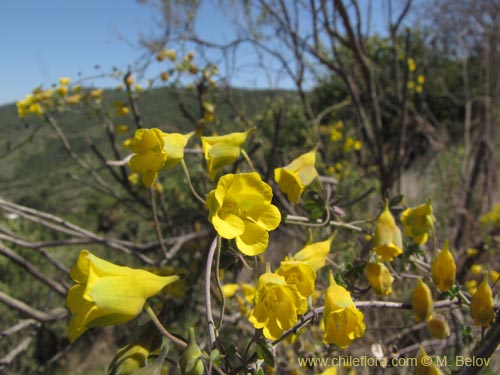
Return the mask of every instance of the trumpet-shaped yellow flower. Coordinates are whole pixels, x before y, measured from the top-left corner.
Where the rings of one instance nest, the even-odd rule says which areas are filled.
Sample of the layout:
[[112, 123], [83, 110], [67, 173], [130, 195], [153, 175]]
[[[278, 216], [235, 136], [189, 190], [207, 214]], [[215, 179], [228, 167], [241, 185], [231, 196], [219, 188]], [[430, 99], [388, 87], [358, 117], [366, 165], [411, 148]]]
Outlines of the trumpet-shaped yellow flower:
[[390, 211], [387, 202], [383, 211], [377, 220], [374, 237], [375, 246], [372, 250], [375, 252], [381, 257], [382, 261], [392, 261], [396, 257], [403, 253], [402, 246], [402, 241], [401, 232], [396, 223]]
[[251, 129], [245, 132], [236, 132], [221, 136], [201, 137], [202, 147], [207, 164], [208, 170], [211, 180], [213, 180], [218, 172], [225, 166], [232, 164], [239, 158], [242, 146], [253, 129]]
[[283, 276], [268, 272], [261, 275], [258, 280], [253, 309], [251, 311], [249, 318], [249, 322], [257, 329], [263, 329], [263, 335], [268, 339], [276, 340], [282, 336], [283, 332], [293, 327], [297, 322], [297, 316], [305, 313], [307, 309], [307, 301], [300, 293], [295, 285], [288, 284]]
[[274, 177], [281, 191], [286, 194], [290, 202], [294, 203], [298, 203], [300, 197], [306, 186], [310, 184], [318, 175], [318, 174], [315, 168], [316, 148], [313, 149], [313, 150], [300, 156], [292, 161], [291, 163], [284, 167], [275, 169], [274, 173]]
[[494, 319], [495, 317], [493, 302], [492, 291], [488, 283], [488, 273], [486, 273], [481, 283], [477, 288], [476, 293], [472, 296], [471, 305], [471, 316], [473, 319], [475, 325], [479, 325], [482, 327], [488, 327]]
[[314, 270], [310, 265], [304, 262], [293, 260], [285, 260], [280, 263], [280, 267], [274, 272], [277, 274], [284, 277], [287, 283], [290, 284], [295, 285], [303, 297], [307, 298], [312, 295], [315, 289], [316, 272]]
[[92, 254], [87, 250], [81, 250], [77, 263], [72, 269], [70, 275], [76, 284], [69, 290], [66, 301], [68, 307], [72, 314], [68, 327], [68, 337], [72, 342], [90, 328], [100, 326], [122, 324], [136, 317], [141, 311], [147, 299], [158, 293], [166, 286], [178, 280], [180, 276], [172, 276], [162, 277], [143, 270], [119, 266], [104, 260]]
[[337, 285], [333, 277], [332, 273], [329, 274], [330, 285], [326, 292], [325, 302], [324, 319], [325, 330], [324, 341], [330, 344], [335, 344], [341, 348], [345, 348], [349, 346], [353, 340], [362, 336], [365, 331], [365, 325], [363, 321], [364, 317], [363, 313], [356, 308], [349, 292], [341, 286]]
[[434, 223], [436, 219], [433, 215], [432, 203], [430, 198], [427, 203], [413, 208], [409, 208], [403, 211], [401, 215], [401, 221], [403, 224], [406, 235], [412, 238], [415, 243], [421, 245], [427, 242], [429, 232], [433, 231]]
[[428, 328], [432, 338], [443, 339], [450, 336], [450, 329], [445, 317], [442, 314], [432, 313], [431, 318], [427, 321]]
[[207, 205], [209, 209], [209, 219], [220, 236], [227, 239], [236, 239], [236, 245], [243, 254], [251, 256], [260, 254], [266, 250], [269, 237], [268, 232], [278, 227], [281, 219], [281, 215], [277, 207], [271, 204], [272, 188], [264, 182], [256, 172], [240, 174], [227, 174], [219, 179], [216, 189], [211, 191], [207, 197]]
[[456, 266], [452, 255], [448, 248], [448, 240], [444, 243], [443, 250], [439, 254], [434, 261], [431, 266], [432, 277], [434, 283], [440, 291], [444, 292], [449, 290], [453, 285], [455, 281], [456, 271]]
[[152, 186], [156, 179], [158, 171], [168, 168], [172, 168], [184, 158], [184, 149], [189, 139], [193, 133], [185, 135], [177, 133], [164, 133], [159, 129], [154, 128], [150, 129], [138, 129], [130, 143], [130, 147], [134, 154], [129, 163], [130, 167], [136, 172], [141, 173], [143, 182], [145, 186]]
[[392, 291], [392, 283], [394, 279], [387, 268], [383, 263], [378, 262], [376, 263], [370, 263], [366, 264], [365, 268], [365, 272], [368, 280], [372, 288], [376, 294], [383, 296], [389, 295]]
[[417, 284], [413, 292], [412, 303], [413, 310], [415, 314], [417, 321], [427, 321], [430, 317], [432, 313], [434, 305], [431, 292], [429, 287], [423, 282], [421, 278], [417, 278]]
[[312, 267], [314, 271], [318, 271], [320, 269], [325, 266], [327, 256], [330, 251], [332, 241], [335, 237], [336, 233], [335, 231], [327, 240], [319, 242], [312, 243], [307, 245], [293, 256], [293, 259], [309, 264]]

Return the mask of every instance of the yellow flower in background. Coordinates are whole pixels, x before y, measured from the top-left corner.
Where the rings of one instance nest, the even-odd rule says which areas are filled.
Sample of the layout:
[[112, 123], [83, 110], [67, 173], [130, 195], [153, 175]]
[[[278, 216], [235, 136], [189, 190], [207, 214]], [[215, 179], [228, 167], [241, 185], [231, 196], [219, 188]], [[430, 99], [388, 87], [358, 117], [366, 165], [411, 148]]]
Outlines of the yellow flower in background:
[[127, 125], [116, 125], [116, 132], [119, 134], [124, 134], [128, 132], [129, 130], [129, 126]]
[[292, 161], [291, 163], [284, 167], [275, 169], [274, 173], [274, 177], [281, 191], [287, 195], [289, 201], [293, 203], [298, 203], [300, 197], [306, 186], [310, 184], [318, 175], [318, 174], [315, 168], [316, 152], [316, 147], [313, 150], [300, 156]]
[[69, 77], [61, 77], [60, 79], [59, 77], [59, 82], [61, 86], [65, 86], [69, 85], [70, 81], [71, 83], [71, 78]]
[[356, 308], [349, 292], [344, 287], [337, 285], [331, 272], [329, 273], [330, 285], [326, 292], [325, 300], [324, 319], [325, 330], [324, 341], [329, 344], [334, 344], [342, 348], [348, 347], [354, 339], [361, 337], [365, 331], [365, 325], [363, 321], [364, 317], [363, 313]]
[[385, 207], [377, 220], [374, 236], [374, 240], [375, 246], [372, 250], [380, 256], [382, 261], [392, 261], [397, 256], [403, 253], [401, 232], [396, 223], [389, 209], [387, 201]]
[[277, 228], [281, 219], [281, 214], [277, 207], [271, 204], [272, 196], [272, 188], [260, 179], [259, 174], [253, 172], [240, 174], [228, 174], [221, 177], [218, 182], [216, 189], [211, 191], [207, 197], [207, 205], [209, 209], [209, 220], [213, 225], [218, 234], [223, 238], [236, 240], [236, 245], [243, 254], [251, 256], [263, 253], [267, 248], [269, 237], [268, 232]]
[[478, 287], [476, 292], [472, 297], [470, 306], [471, 310], [471, 316], [473, 319], [475, 325], [479, 325], [482, 327], [488, 327], [495, 318], [495, 314], [494, 310], [493, 301], [492, 291], [488, 283], [488, 273], [486, 273], [483, 278], [482, 282]]
[[248, 137], [248, 136], [254, 129], [247, 130], [249, 131], [231, 133], [226, 135], [220, 136], [201, 137], [202, 147], [207, 165], [210, 179], [213, 180], [220, 169], [235, 162], [239, 158], [242, 146]]
[[467, 256], [469, 257], [473, 257], [478, 255], [479, 254], [479, 250], [472, 248], [467, 248], [466, 251]]
[[417, 357], [417, 363], [415, 369], [415, 375], [442, 375], [442, 372], [436, 366], [432, 361], [431, 357], [427, 354], [424, 348], [421, 345]]
[[500, 280], [500, 273], [496, 271], [492, 270], [489, 272], [492, 280], [493, 285], [494, 284], [496, 283], [499, 278]]
[[416, 317], [416, 321], [427, 321], [430, 317], [432, 313], [434, 305], [431, 292], [429, 287], [423, 282], [421, 278], [418, 278], [416, 287], [414, 289], [412, 299], [412, 307]]
[[57, 87], [56, 89], [56, 93], [61, 96], [66, 96], [68, 92], [68, 90], [67, 86], [62, 85], [62, 86]]
[[234, 296], [239, 289], [240, 288], [239, 284], [235, 283], [230, 283], [232, 284], [226, 284], [222, 286], [222, 294], [223, 294], [225, 298], [230, 298]]
[[311, 266], [304, 262], [293, 260], [285, 260], [280, 263], [280, 267], [274, 272], [281, 276], [283, 276], [288, 284], [295, 285], [303, 297], [307, 298], [312, 295], [315, 289], [316, 272], [314, 270]]
[[471, 280], [467, 280], [465, 283], [465, 285], [471, 296], [472, 296], [476, 293], [477, 289], [477, 281], [472, 279]]
[[414, 59], [412, 58], [408, 58], [407, 62], [408, 66], [408, 69], [411, 73], [412, 72], [416, 70], [416, 64]]
[[95, 90], [91, 90], [89, 94], [92, 99], [98, 99], [102, 97], [103, 93], [103, 89], [93, 89]]
[[293, 259], [309, 264], [312, 267], [314, 271], [318, 271], [320, 269], [325, 266], [327, 256], [330, 251], [332, 241], [335, 238], [336, 232], [333, 232], [331, 236], [327, 240], [319, 242], [313, 243], [307, 245], [293, 256]]
[[137, 130], [129, 145], [134, 154], [129, 163], [132, 170], [141, 173], [143, 182], [145, 186], [152, 186], [156, 179], [158, 172], [163, 169], [173, 167], [183, 159], [185, 146], [193, 133], [185, 135], [177, 133], [165, 133], [155, 127], [151, 129], [141, 129]]
[[291, 285], [286, 282], [285, 278], [270, 272], [268, 272], [261, 275], [258, 280], [255, 296], [254, 305], [249, 317], [249, 322], [257, 329], [263, 329], [263, 334], [265, 338], [275, 340], [281, 337], [283, 332], [293, 327], [297, 321], [297, 316], [305, 313], [307, 309], [307, 301], [300, 293], [295, 285]]
[[126, 84], [129, 86], [133, 85], [135, 82], [135, 78], [132, 74], [128, 74], [125, 79]]
[[473, 264], [470, 268], [470, 272], [475, 276], [479, 276], [483, 271], [483, 266], [479, 264]]
[[67, 305], [72, 315], [68, 328], [68, 336], [72, 343], [89, 328], [110, 325], [122, 324], [136, 317], [142, 310], [146, 300], [159, 292], [166, 286], [178, 280], [180, 276], [172, 276], [162, 277], [143, 270], [119, 266], [104, 260], [92, 254], [87, 250], [81, 250], [77, 263], [72, 269], [70, 275], [76, 284], [69, 290], [66, 300]]
[[427, 242], [428, 238], [428, 233], [433, 231], [434, 227], [435, 218], [433, 215], [432, 202], [430, 198], [427, 203], [413, 208], [408, 208], [401, 213], [401, 221], [404, 227], [405, 234], [412, 238], [415, 243], [421, 245]]
[[443, 339], [450, 336], [450, 329], [445, 317], [442, 314], [432, 313], [431, 317], [427, 322], [428, 328], [432, 338]]
[[417, 79], [418, 84], [423, 85], [425, 82], [425, 76], [423, 75], [419, 75], [418, 74]]
[[365, 272], [368, 280], [374, 292], [379, 295], [384, 296], [389, 295], [392, 291], [392, 283], [394, 279], [387, 268], [383, 263], [378, 262], [376, 263], [367, 263], [365, 267]]
[[162, 81], [167, 81], [170, 77], [170, 73], [168, 72], [161, 72], [160, 77]]
[[76, 94], [66, 97], [65, 102], [66, 104], [72, 106], [70, 105], [75, 105], [79, 103], [81, 98], [81, 95], [77, 94]]
[[448, 240], [446, 240], [443, 246], [443, 249], [432, 263], [431, 268], [432, 278], [434, 283], [439, 290], [443, 292], [448, 291], [452, 287], [455, 282], [456, 271], [456, 267], [454, 259], [451, 253], [448, 248]]
[[250, 303], [253, 302], [255, 295], [255, 290], [256, 292], [255, 286], [252, 285], [247, 283], [243, 283], [241, 286], [242, 291], [246, 301]]

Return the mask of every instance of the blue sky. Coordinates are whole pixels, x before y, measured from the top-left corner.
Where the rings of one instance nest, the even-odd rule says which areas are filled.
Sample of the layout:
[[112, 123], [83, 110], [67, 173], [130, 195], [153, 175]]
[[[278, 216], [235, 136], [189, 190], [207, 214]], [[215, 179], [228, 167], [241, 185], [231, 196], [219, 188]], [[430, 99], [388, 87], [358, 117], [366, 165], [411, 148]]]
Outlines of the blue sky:
[[[93, 68], [98, 63], [106, 73], [114, 66], [124, 70], [139, 57], [140, 52], [137, 46], [137, 41], [140, 34], [151, 35], [159, 30], [154, 25], [155, 11], [153, 7], [141, 5], [135, 0], [7, 0], [2, 2], [2, 22], [0, 22], [0, 32], [2, 43], [2, 61], [0, 65], [0, 105], [13, 102], [23, 97], [35, 87], [41, 85], [47, 88], [62, 76], [69, 76], [75, 80], [79, 71], [84, 78], [99, 73]], [[204, 0], [196, 29], [209, 39], [219, 41], [228, 41], [234, 31], [228, 21], [221, 17], [215, 5], [218, 0]], [[251, 63], [243, 64], [237, 68], [236, 75], [231, 83], [236, 86], [251, 87], [264, 87], [270, 85], [265, 76], [256, 73]], [[256, 55], [248, 48], [242, 48], [239, 57], [249, 61]], [[108, 79], [97, 81], [95, 85], [113, 87], [117, 83]], [[286, 79], [280, 78], [281, 87], [292, 86]]]

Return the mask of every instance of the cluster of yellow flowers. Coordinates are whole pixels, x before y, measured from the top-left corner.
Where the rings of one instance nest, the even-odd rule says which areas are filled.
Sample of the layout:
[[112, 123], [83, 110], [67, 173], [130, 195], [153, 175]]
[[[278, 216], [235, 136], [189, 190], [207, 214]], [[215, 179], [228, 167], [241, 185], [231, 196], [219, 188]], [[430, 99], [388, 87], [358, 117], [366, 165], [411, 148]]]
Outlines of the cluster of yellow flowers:
[[[403, 253], [403, 245], [401, 232], [397, 225], [390, 211], [387, 201], [384, 209], [378, 219], [376, 225], [373, 251], [379, 258], [377, 262], [367, 263], [365, 270], [369, 282], [375, 293], [384, 296], [391, 294], [393, 278], [387, 268], [381, 261], [390, 261]], [[433, 312], [434, 305], [431, 288], [419, 277], [413, 292], [412, 306], [417, 320], [427, 322], [431, 337], [442, 338], [449, 336], [449, 328], [444, 316]], [[429, 233], [434, 234], [434, 224], [435, 220], [432, 209], [431, 200], [417, 207], [404, 210], [401, 215], [401, 221], [404, 227], [405, 234], [411, 238], [416, 244], [423, 245], [428, 241]], [[431, 265], [431, 272], [433, 284], [441, 292], [448, 292], [455, 284], [456, 268], [453, 256], [450, 251], [448, 241], [445, 241], [443, 248], [435, 257]], [[492, 293], [488, 283], [487, 273], [471, 302], [471, 316], [475, 324], [488, 327], [494, 318]]]
[[40, 116], [49, 111], [62, 110], [65, 106], [74, 106], [81, 102], [88, 103], [100, 103], [102, 98], [103, 93], [103, 89], [95, 89], [84, 91], [80, 85], [74, 85], [70, 88], [71, 79], [68, 77], [63, 77], [59, 79], [59, 86], [54, 85], [52, 89], [42, 89], [42, 87], [38, 87], [33, 90], [31, 94], [26, 95], [24, 99], [19, 100], [16, 104], [18, 112], [18, 116], [21, 118], [29, 114]]
[[[407, 83], [407, 89], [411, 92], [415, 92], [419, 94], [423, 91], [423, 86], [425, 82], [425, 76], [421, 74], [419, 74], [414, 78], [410, 79]], [[408, 66], [408, 70], [412, 76], [416, 70], [416, 64], [413, 58], [409, 58], [407, 61]]]

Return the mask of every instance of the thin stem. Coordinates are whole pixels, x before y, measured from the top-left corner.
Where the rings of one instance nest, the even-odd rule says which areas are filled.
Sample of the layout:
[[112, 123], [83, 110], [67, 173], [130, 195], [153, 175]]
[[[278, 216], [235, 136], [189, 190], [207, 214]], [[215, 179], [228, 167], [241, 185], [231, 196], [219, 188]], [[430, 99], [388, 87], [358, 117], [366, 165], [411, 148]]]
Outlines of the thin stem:
[[244, 158], [248, 164], [252, 172], [256, 171], [255, 170], [254, 166], [251, 160], [248, 155], [244, 149], [241, 149], [241, 153]]
[[149, 304], [146, 302], [144, 306], [144, 308], [157, 328], [158, 328], [162, 335], [163, 335], [177, 345], [182, 347], [183, 348], [187, 347], [187, 342], [184, 341], [176, 337], [169, 332], [163, 325], [159, 320], [157, 316]]
[[166, 258], [167, 254], [167, 250], [164, 243], [159, 220], [157, 210], [155, 196], [154, 191], [154, 187], [150, 187], [150, 192], [151, 204], [154, 222], [154, 224], [156, 235], [160, 245], [162, 251]]
[[212, 313], [211, 296], [211, 270], [214, 256], [218, 247], [219, 249], [221, 245], [221, 239], [218, 234], [214, 240], [213, 240], [208, 253], [205, 274], [205, 299], [206, 315], [208, 326], [210, 345], [211, 348], [214, 348], [216, 343], [216, 338], [215, 325]]
[[285, 223], [290, 224], [306, 226], [311, 227], [321, 227], [327, 225], [354, 230], [363, 233], [364, 229], [353, 224], [330, 220], [330, 221], [319, 222], [313, 223], [309, 222], [309, 218], [301, 216], [293, 215], [287, 215], [286, 220], [285, 218]]
[[220, 278], [219, 272], [220, 264], [220, 256], [221, 248], [220, 244], [216, 247], [215, 262], [215, 273], [216, 283], [217, 289], [221, 297], [221, 308], [219, 320], [217, 327], [219, 330], [223, 322], [224, 317], [225, 303], [225, 297], [222, 288], [222, 284]]
[[188, 185], [192, 193], [198, 201], [204, 205], [206, 204], [206, 202], [196, 191], [193, 186], [191, 181], [189, 172], [186, 164], [183, 158], [181, 161], [182, 168], [186, 176]]

